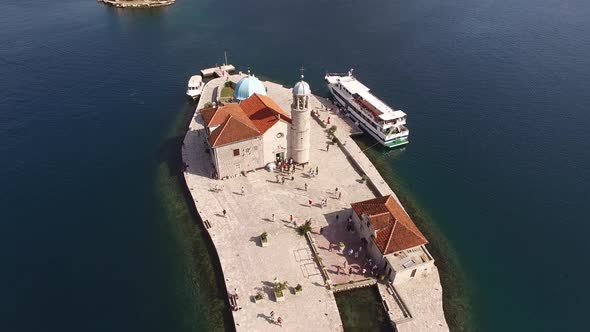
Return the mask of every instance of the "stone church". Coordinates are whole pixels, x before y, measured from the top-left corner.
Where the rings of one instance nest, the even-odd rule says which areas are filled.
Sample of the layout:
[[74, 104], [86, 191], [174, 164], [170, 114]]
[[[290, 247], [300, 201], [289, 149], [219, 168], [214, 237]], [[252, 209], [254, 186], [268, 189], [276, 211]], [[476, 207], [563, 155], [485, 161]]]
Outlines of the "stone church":
[[203, 119], [208, 137], [208, 142], [216, 171], [216, 177], [220, 179], [236, 176], [241, 173], [265, 167], [268, 164], [292, 158], [294, 162], [299, 164], [309, 162], [310, 138], [310, 101], [311, 91], [308, 83], [302, 79], [296, 83], [293, 89], [293, 101], [291, 107], [291, 115], [284, 111], [279, 105], [266, 95], [266, 89], [260, 80], [251, 74], [240, 80], [236, 85], [234, 92], [234, 98], [237, 102], [223, 104], [217, 107], [204, 108], [199, 111]]

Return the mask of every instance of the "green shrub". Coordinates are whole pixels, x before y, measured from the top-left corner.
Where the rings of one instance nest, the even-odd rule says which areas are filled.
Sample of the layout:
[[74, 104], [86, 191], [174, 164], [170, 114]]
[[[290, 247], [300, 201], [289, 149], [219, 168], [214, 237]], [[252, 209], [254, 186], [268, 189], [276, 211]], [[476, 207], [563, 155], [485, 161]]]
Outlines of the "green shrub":
[[312, 228], [311, 227], [311, 220], [308, 220], [302, 225], [298, 227], [297, 228], [297, 232], [298, 234], [303, 236], [305, 233], [310, 232]]

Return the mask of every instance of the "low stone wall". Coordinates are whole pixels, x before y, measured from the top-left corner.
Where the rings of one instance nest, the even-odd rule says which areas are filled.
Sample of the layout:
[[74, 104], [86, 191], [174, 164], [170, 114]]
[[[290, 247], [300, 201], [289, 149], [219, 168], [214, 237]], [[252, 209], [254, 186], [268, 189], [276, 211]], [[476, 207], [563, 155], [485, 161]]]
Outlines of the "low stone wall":
[[315, 241], [311, 235], [310, 232], [306, 232], [305, 235], [307, 241], [311, 248], [316, 262], [319, 266], [321, 274], [324, 279], [326, 286], [328, 289], [332, 289], [332, 282], [329, 276], [325, 266], [323, 263], [316, 246]]
[[369, 278], [361, 280], [352, 282], [351, 282], [334, 285], [334, 292], [339, 292], [346, 291], [354, 289], [368, 287], [373, 286], [377, 284], [377, 282], [375, 278]]

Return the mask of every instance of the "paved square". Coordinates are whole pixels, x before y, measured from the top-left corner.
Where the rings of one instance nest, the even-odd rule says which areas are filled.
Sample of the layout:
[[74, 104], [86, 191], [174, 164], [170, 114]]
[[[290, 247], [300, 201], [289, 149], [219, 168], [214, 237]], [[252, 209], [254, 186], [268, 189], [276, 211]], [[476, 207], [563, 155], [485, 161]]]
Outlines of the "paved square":
[[[329, 244], [342, 241], [351, 248], [358, 248], [360, 242], [356, 234], [347, 232], [345, 226], [350, 212], [350, 203], [373, 198], [377, 195], [360, 181], [361, 172], [369, 177], [380, 196], [393, 193], [354, 141], [348, 136], [357, 130], [346, 120], [324, 110], [319, 113], [322, 120], [331, 117], [331, 122], [339, 127], [335, 135], [346, 145], [341, 148], [334, 144], [328, 151], [325, 146], [329, 141], [325, 130], [315, 120], [311, 120], [311, 138], [310, 163], [305, 170], [297, 169], [293, 177], [283, 184], [277, 183], [276, 173], [261, 169], [242, 176], [221, 181], [212, 179], [213, 169], [211, 157], [206, 151], [206, 137], [201, 117], [194, 116], [183, 144], [183, 159], [186, 165], [185, 179], [200, 216], [210, 227], [208, 231], [218, 253], [229, 294], [239, 294], [238, 304], [239, 310], [233, 312], [236, 329], [242, 331], [290, 330], [295, 331], [342, 331], [342, 324], [333, 294], [324, 287], [324, 280], [305, 237], [297, 234], [296, 227], [311, 217], [313, 237], [331, 279], [336, 283], [365, 278], [359, 272], [365, 254], [361, 252], [358, 257], [346, 256], [336, 250], [329, 251]], [[436, 302], [427, 307], [421, 302], [415, 307], [428, 321], [415, 321], [407, 328], [437, 327], [444, 323], [442, 315], [442, 290], [436, 290], [435, 296], [424, 291], [423, 302], [433, 297]], [[270, 97], [290, 114], [291, 91], [271, 82], [265, 82]], [[198, 108], [216, 98], [224, 79], [214, 79], [205, 86]], [[286, 281], [290, 284], [282, 302], [277, 302], [272, 289], [274, 280]], [[312, 95], [312, 108], [319, 110], [325, 101]], [[265, 231], [268, 235], [268, 246], [263, 247], [259, 237]], [[429, 289], [438, 284], [438, 274], [427, 284], [422, 285]], [[336, 270], [336, 266], [343, 265], [346, 259], [347, 268], [353, 267], [353, 272]], [[320, 174], [309, 178], [307, 171], [310, 167], [317, 168]], [[259, 291], [265, 299], [255, 304], [253, 298]], [[273, 323], [278, 316], [284, 320], [282, 328]], [[301, 283], [303, 291], [296, 294], [294, 287]], [[317, 204], [323, 199], [327, 199], [327, 207]], [[342, 193], [342, 197], [336, 196], [336, 187]], [[409, 288], [408, 297], [417, 290]], [[421, 324], [435, 322], [435, 326]], [[224, 189], [215, 191], [216, 185]], [[352, 166], [351, 157], [357, 166]], [[310, 206], [309, 199], [316, 203]], [[274, 320], [269, 314], [274, 311]]]
[[[271, 311], [284, 319], [283, 330], [312, 331], [341, 331], [342, 325], [333, 294], [324, 287], [324, 281], [305, 238], [297, 234], [294, 223], [290, 221], [291, 214], [296, 224], [301, 224], [310, 217], [314, 232], [328, 225], [327, 221], [337, 213], [348, 213], [350, 202], [376, 197], [366, 185], [359, 182], [360, 174], [354, 169], [344, 153], [335, 145], [326, 152], [327, 133], [315, 120], [311, 121], [311, 140], [310, 163], [305, 170], [297, 169], [292, 180], [288, 180], [283, 184], [276, 183], [276, 173], [262, 170], [249, 173], [244, 177], [237, 177], [221, 181], [209, 178], [213, 171], [209, 155], [205, 151], [203, 126], [198, 117], [191, 125], [191, 131], [185, 139], [184, 159], [189, 166], [185, 176], [201, 217], [213, 226], [209, 230], [219, 255], [229, 294], [236, 289], [239, 296], [238, 304], [242, 309], [233, 313], [237, 329], [247, 331], [260, 331], [281, 328], [273, 324], [269, 316]], [[290, 91], [278, 86], [269, 86], [269, 94], [285, 111], [290, 112]], [[276, 302], [272, 288], [274, 278], [288, 282], [291, 289], [286, 292], [284, 302]], [[269, 247], [261, 247], [260, 236], [264, 232], [268, 233]], [[323, 199], [328, 199], [327, 207], [309, 206], [309, 199], [316, 203]], [[251, 298], [258, 292], [264, 293], [264, 301], [255, 304]], [[309, 167], [318, 168], [319, 174], [311, 179], [307, 174]], [[336, 188], [343, 193], [339, 201], [333, 194]], [[293, 288], [300, 283], [304, 291], [296, 294]], [[223, 191], [214, 191], [215, 184], [224, 185]], [[312, 98], [313, 105], [320, 107], [319, 100]], [[338, 130], [352, 130], [343, 125]], [[277, 94], [281, 89], [289, 93]], [[228, 216], [222, 217], [224, 208]], [[214, 91], [204, 91], [205, 96]], [[245, 194], [240, 194], [243, 186]], [[271, 220], [275, 213], [275, 222]]]

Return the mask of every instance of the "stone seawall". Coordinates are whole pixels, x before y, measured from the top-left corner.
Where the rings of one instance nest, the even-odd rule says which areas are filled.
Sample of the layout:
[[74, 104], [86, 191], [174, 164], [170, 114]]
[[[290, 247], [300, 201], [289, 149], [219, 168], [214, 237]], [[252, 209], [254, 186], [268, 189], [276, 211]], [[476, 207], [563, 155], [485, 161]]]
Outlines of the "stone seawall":
[[96, 0], [98, 1], [115, 7], [122, 8], [148, 8], [166, 6], [173, 4], [176, 0]]

